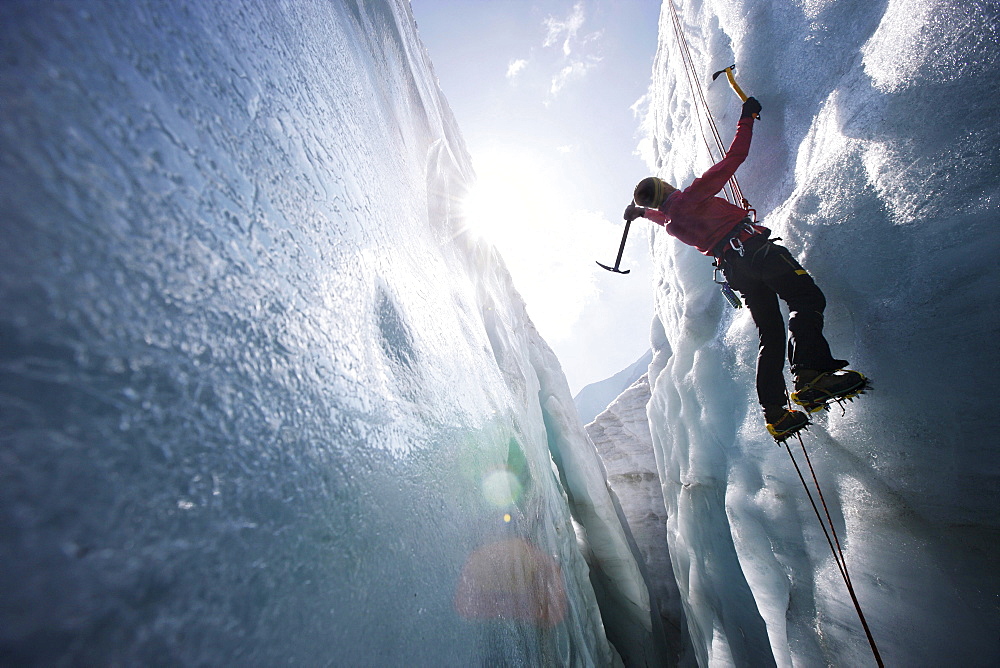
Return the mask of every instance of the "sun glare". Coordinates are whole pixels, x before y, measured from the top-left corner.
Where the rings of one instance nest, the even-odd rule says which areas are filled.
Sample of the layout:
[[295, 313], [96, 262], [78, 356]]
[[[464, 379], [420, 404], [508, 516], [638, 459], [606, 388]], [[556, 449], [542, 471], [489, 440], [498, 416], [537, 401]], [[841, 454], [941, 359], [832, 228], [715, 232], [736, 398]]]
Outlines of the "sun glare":
[[578, 210], [573, 199], [564, 196], [573, 189], [567, 186], [556, 163], [542, 155], [530, 151], [501, 148], [476, 155], [475, 166], [478, 178], [463, 204], [466, 230], [491, 244], [502, 256], [518, 290], [528, 306], [529, 314], [544, 336], [555, 340], [571, 335], [585, 301], [594, 296], [594, 261], [599, 252], [594, 243], [615, 236], [604, 233], [611, 225], [598, 213]]
[[464, 229], [478, 237], [494, 242], [490, 231], [496, 228], [502, 223], [502, 216], [496, 204], [495, 199], [491, 197], [489, 188], [480, 178], [470, 190], [463, 203]]
[[477, 180], [466, 199], [464, 209], [468, 229], [493, 243], [504, 256], [517, 253], [518, 245], [527, 230], [537, 226], [537, 222], [556, 207], [546, 196], [547, 192], [543, 185], [544, 179], [535, 159], [502, 151], [493, 151], [476, 160]]

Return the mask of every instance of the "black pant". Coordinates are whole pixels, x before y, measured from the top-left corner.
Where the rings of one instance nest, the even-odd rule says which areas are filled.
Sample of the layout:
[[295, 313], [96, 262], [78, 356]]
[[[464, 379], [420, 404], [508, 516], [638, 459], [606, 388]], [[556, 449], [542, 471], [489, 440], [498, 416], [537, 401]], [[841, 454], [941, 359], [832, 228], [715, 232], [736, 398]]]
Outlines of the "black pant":
[[778, 297], [787, 303], [790, 313], [788, 325], [789, 336], [787, 353], [793, 374], [802, 369], [825, 371], [843, 368], [848, 362], [833, 359], [828, 343], [822, 333], [826, 300], [820, 289], [787, 249], [759, 234], [744, 242], [744, 254], [742, 258], [735, 250], [729, 249], [723, 257], [722, 268], [731, 287], [742, 294], [757, 327], [760, 339], [756, 379], [758, 398], [765, 411], [783, 406], [787, 401], [783, 371], [785, 348], [785, 324], [779, 306]]

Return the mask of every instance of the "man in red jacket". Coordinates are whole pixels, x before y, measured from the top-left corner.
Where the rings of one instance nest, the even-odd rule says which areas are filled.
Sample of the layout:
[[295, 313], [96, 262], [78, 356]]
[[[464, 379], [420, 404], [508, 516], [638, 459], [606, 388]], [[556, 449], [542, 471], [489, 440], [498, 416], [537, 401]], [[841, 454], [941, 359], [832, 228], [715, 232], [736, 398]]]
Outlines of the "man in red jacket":
[[752, 223], [744, 209], [716, 196], [748, 156], [755, 116], [762, 107], [753, 97], [746, 99], [733, 142], [723, 159], [682, 191], [655, 177], [645, 178], [635, 189], [634, 202], [625, 209], [625, 220], [644, 217], [664, 227], [669, 234], [717, 260], [732, 288], [741, 292], [758, 329], [760, 342], [755, 383], [769, 433], [780, 442], [810, 423], [803, 411], [789, 410], [783, 373], [785, 350], [785, 324], [779, 306], [778, 297], [787, 303], [789, 311], [787, 354], [796, 383], [791, 399], [811, 413], [823, 409], [829, 401], [854, 397], [866, 388], [867, 381], [861, 373], [845, 369], [847, 360], [834, 359], [822, 331], [825, 297], [814, 281], [785, 248], [769, 238], [769, 229]]

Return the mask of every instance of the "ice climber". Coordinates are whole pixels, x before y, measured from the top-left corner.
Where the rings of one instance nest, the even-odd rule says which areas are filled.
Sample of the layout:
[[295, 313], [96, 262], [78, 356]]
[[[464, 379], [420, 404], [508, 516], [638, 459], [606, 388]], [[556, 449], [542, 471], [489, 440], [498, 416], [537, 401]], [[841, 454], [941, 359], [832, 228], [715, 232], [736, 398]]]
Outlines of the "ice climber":
[[789, 307], [787, 354], [795, 381], [791, 399], [810, 413], [822, 409], [830, 401], [854, 397], [867, 387], [867, 380], [859, 372], [845, 369], [849, 362], [833, 358], [823, 332], [825, 297], [817, 285], [786, 248], [770, 238], [770, 230], [752, 222], [745, 209], [716, 196], [748, 156], [755, 116], [761, 109], [760, 102], [751, 97], [745, 100], [734, 140], [724, 157], [683, 191], [656, 177], [645, 178], [635, 187], [633, 203], [626, 208], [624, 216], [628, 222], [642, 216], [664, 227], [669, 234], [716, 260], [731, 287], [742, 294], [760, 335], [755, 387], [769, 433], [780, 442], [810, 423], [803, 411], [789, 409], [783, 372], [786, 340], [785, 323], [779, 307], [779, 296]]

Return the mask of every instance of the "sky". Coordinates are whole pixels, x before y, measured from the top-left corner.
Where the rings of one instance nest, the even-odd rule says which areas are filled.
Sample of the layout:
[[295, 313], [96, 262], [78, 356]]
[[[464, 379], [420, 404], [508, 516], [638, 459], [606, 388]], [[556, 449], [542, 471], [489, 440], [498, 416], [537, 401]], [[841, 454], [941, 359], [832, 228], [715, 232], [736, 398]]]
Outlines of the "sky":
[[648, 224], [641, 219], [631, 226], [621, 267], [631, 272], [624, 276], [600, 269], [595, 262], [614, 265], [625, 225], [621, 215], [637, 182], [650, 173], [638, 154], [645, 103], [657, 41], [660, 0], [506, 0], [498, 3], [475, 0], [410, 0], [419, 33], [469, 149], [477, 175], [477, 185], [465, 204], [467, 216], [501, 253], [536, 327], [557, 355], [574, 395], [588, 383], [603, 380], [635, 362], [647, 351], [653, 308]]

